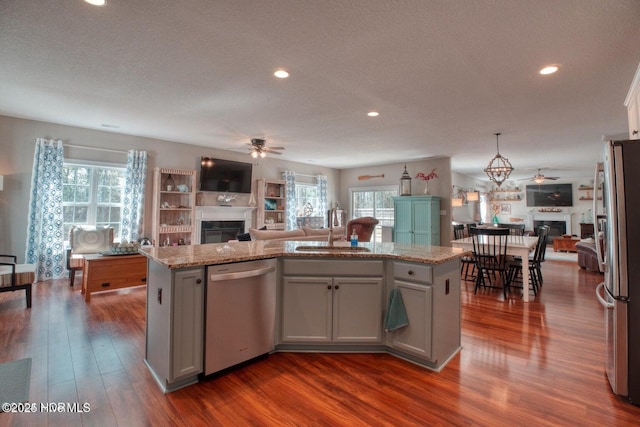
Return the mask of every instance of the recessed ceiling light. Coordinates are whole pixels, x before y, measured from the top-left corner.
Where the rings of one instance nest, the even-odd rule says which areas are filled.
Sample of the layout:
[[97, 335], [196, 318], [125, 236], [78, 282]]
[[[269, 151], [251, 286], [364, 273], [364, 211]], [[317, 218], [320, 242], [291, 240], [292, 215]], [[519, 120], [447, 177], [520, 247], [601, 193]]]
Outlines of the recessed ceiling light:
[[274, 76], [275, 76], [282, 79], [289, 77], [289, 73], [286, 71], [282, 69], [280, 69], [274, 72]]
[[547, 75], [555, 73], [557, 70], [558, 72], [558, 66], [552, 65], [553, 66], [549, 66], [545, 67], [538, 72], [543, 75]]
[[371, 111], [366, 114], [370, 117], [375, 117], [379, 116], [379, 112], [375, 111]]
[[106, 4], [106, 0], [86, 0], [84, 1], [92, 5], [97, 6], [103, 6]]

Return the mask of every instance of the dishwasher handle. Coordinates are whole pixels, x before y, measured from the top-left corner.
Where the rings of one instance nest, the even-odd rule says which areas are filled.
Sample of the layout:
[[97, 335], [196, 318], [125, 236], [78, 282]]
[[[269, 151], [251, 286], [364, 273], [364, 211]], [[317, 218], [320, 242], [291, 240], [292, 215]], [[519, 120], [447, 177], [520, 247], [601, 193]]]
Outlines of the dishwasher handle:
[[606, 292], [604, 289], [605, 283], [603, 282], [596, 287], [596, 296], [600, 303], [607, 309], [612, 309], [614, 308], [614, 304], [605, 300], [605, 298], [601, 295], [601, 291], [599, 290], [603, 289], [602, 293]]
[[225, 273], [220, 274], [214, 273], [209, 276], [209, 282], [215, 282], [222, 281], [244, 279], [264, 275], [269, 273], [275, 271], [275, 267], [272, 266], [268, 267], [241, 271]]

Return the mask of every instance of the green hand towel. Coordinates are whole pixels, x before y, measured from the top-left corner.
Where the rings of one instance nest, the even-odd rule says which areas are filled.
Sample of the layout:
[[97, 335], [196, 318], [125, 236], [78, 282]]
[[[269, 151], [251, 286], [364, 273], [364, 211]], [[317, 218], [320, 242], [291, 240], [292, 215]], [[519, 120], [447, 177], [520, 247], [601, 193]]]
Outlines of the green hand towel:
[[394, 288], [391, 292], [389, 298], [387, 309], [385, 316], [384, 323], [385, 331], [390, 332], [408, 325], [408, 318], [402, 298], [401, 290]]

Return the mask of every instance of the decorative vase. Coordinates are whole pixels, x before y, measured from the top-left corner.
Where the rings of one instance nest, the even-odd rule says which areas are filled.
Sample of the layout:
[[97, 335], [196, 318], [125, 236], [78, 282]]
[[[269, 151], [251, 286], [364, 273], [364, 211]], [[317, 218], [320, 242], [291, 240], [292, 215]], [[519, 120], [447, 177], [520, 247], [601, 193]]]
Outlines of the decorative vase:
[[425, 180], [424, 195], [430, 195], [429, 186], [429, 181], [427, 180]]
[[497, 225], [499, 222], [499, 220], [497, 214], [494, 214], [493, 219], [493, 224]]

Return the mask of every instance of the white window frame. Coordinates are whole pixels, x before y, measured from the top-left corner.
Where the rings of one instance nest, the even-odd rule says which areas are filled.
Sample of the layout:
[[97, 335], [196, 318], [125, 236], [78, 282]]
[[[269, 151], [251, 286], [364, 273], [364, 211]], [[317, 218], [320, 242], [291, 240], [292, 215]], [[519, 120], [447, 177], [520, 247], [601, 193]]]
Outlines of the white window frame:
[[[349, 220], [354, 218], [355, 209], [354, 204], [354, 193], [359, 192], [369, 192], [373, 191], [377, 192], [390, 191], [396, 191], [396, 196], [400, 196], [400, 189], [399, 185], [387, 185], [385, 186], [379, 186], [357, 187], [351, 187], [348, 189], [349, 193]], [[383, 224], [378, 224], [373, 235], [373, 241], [378, 242], [382, 242], [382, 228]]]
[[[72, 223], [65, 222], [63, 226], [66, 228], [70, 224], [84, 225], [94, 227], [96, 226], [97, 206], [98, 177], [95, 172], [91, 174], [89, 189], [90, 187], [89, 200], [87, 204], [87, 222], [83, 223], [76, 222]], [[104, 169], [119, 170], [126, 176], [126, 165], [114, 163], [100, 162], [85, 160], [74, 160], [70, 159], [63, 162], [63, 167], [81, 167], [95, 169]], [[122, 186], [121, 203], [109, 203], [108, 206], [113, 207], [119, 207], [122, 212], [124, 196], [124, 184]], [[120, 232], [114, 233], [114, 242], [120, 242]], [[64, 240], [67, 245], [70, 236], [65, 232]], [[63, 207], [73, 205], [68, 202], [63, 202]], [[120, 218], [123, 217], [121, 212]]]

